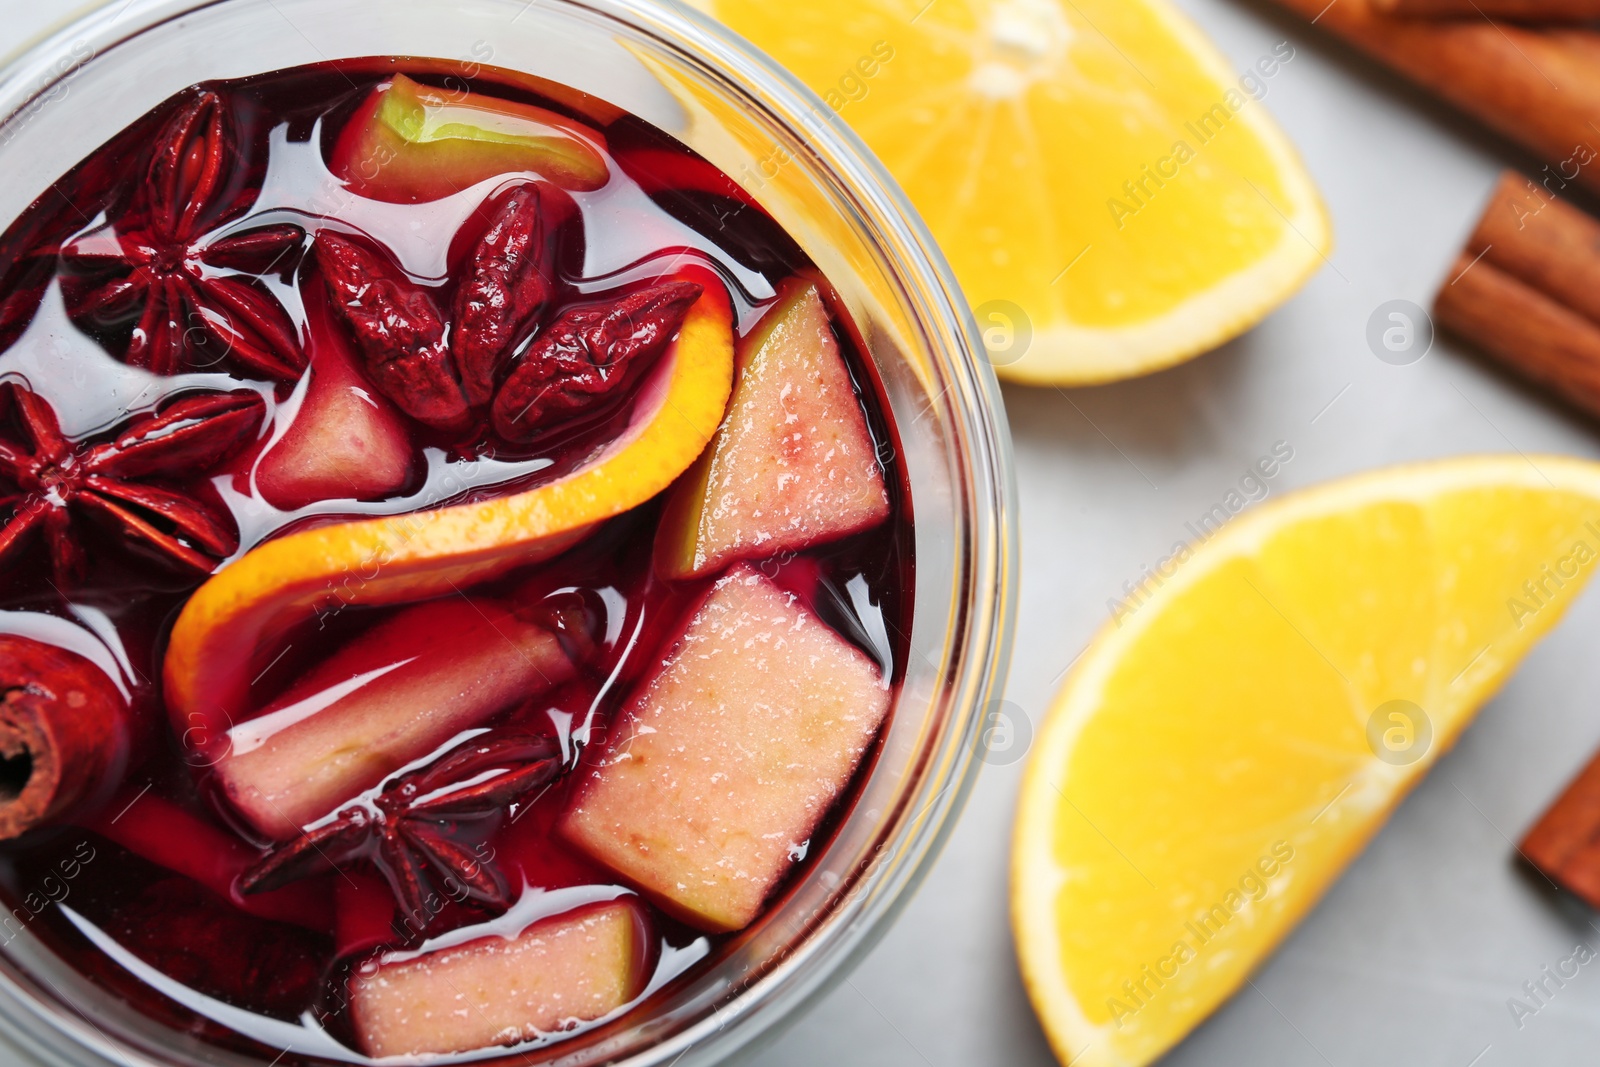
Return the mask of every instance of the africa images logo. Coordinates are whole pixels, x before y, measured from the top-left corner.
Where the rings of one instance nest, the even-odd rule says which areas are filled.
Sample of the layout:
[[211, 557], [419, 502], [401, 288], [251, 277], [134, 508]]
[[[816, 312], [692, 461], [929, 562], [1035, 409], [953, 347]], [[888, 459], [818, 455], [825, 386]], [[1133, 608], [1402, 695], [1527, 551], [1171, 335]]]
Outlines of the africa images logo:
[[1130, 617], [1193, 556], [1197, 547], [1213, 539], [1229, 521], [1249, 507], [1267, 499], [1272, 493], [1271, 482], [1295, 456], [1295, 450], [1288, 442], [1280, 440], [1274, 444], [1270, 454], [1262, 456], [1246, 470], [1237, 485], [1197, 518], [1184, 524], [1187, 536], [1176, 541], [1167, 555], [1157, 560], [1154, 566], [1144, 565], [1137, 580], [1129, 579], [1123, 583], [1124, 598], [1108, 598], [1107, 608], [1114, 622], [1120, 626]]
[[1167, 984], [1177, 978], [1182, 968], [1200, 958], [1211, 944], [1222, 937], [1236, 918], [1247, 920], [1252, 908], [1270, 894], [1273, 883], [1296, 857], [1295, 849], [1287, 841], [1277, 841], [1271, 845], [1269, 854], [1263, 855], [1210, 907], [1197, 913], [1184, 924], [1184, 934], [1175, 941], [1167, 954], [1141, 967], [1138, 975], [1123, 982], [1118, 996], [1107, 997], [1107, 1011], [1118, 1028], [1153, 1001]]
[[1129, 219], [1137, 215], [1155, 199], [1168, 183], [1176, 180], [1184, 168], [1199, 156], [1201, 150], [1222, 134], [1236, 115], [1252, 101], [1260, 101], [1269, 94], [1268, 80], [1276, 76], [1296, 55], [1296, 50], [1287, 40], [1277, 43], [1270, 54], [1263, 55], [1238, 78], [1238, 88], [1228, 88], [1222, 99], [1183, 126], [1194, 142], [1182, 137], [1174, 143], [1169, 154], [1142, 166], [1139, 174], [1122, 183], [1121, 195], [1107, 198], [1107, 210], [1119, 231], [1126, 226]]

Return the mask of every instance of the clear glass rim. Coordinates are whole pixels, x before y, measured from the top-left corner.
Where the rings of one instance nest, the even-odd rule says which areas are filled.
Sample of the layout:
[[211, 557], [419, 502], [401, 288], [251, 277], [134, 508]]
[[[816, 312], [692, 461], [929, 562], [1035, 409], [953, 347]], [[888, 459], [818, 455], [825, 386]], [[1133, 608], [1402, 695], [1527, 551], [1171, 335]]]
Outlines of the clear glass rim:
[[[1010, 662], [1016, 599], [1016, 486], [1003, 402], [975, 322], [947, 262], [914, 207], [877, 158], [819, 97], [763, 53], [718, 23], [672, 0], [558, 0], [562, 5], [626, 25], [673, 51], [694, 58], [762, 116], [807, 144], [896, 267], [896, 279], [916, 316], [929, 363], [944, 391], [934, 400], [950, 418], [964, 538], [956, 553], [958, 597], [944, 651], [944, 686], [938, 699], [945, 724], [936, 745], [916, 762], [922, 779], [879, 839], [883, 862], [840, 889], [836, 904], [798, 948], [739, 992], [728, 1005], [639, 1054], [614, 1062], [634, 1067], [674, 1064], [685, 1067], [716, 1062], [767, 1033], [840, 978], [876, 944], [934, 862], [976, 778], [984, 708], [1003, 689]], [[63, 75], [53, 62], [76, 43], [91, 42], [96, 57], [178, 17], [233, 0], [102, 0], [0, 60], [0, 125], [10, 121], [56, 85]], [[37, 997], [0, 972], [0, 1018], [17, 1024], [19, 1014], [35, 1017], [80, 1051], [92, 1050], [110, 1062], [161, 1066], [102, 1033], [92, 1020]], [[35, 1031], [29, 1036], [36, 1052], [71, 1053]]]

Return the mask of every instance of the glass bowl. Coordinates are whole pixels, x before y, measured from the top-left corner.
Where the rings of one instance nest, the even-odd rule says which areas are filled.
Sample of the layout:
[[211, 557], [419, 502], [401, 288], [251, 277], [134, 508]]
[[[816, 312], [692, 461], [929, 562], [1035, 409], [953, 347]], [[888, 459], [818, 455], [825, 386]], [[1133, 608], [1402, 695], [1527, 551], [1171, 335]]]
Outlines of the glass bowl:
[[[909, 667], [882, 749], [833, 840], [764, 916], [687, 979], [666, 987], [621, 1019], [548, 1046], [455, 1057], [510, 1065], [706, 1065], [726, 1059], [831, 985], [874, 943], [932, 862], [977, 772], [984, 720], [1008, 667], [1014, 606], [1015, 506], [1009, 439], [995, 382], [972, 317], [939, 250], [891, 178], [822, 101], [740, 38], [675, 4], [630, 0], [116, 0], [82, 17], [0, 66], [0, 229], [103, 141], [183, 86], [339, 58], [404, 54], [509, 68], [575, 86], [657, 124], [736, 178], [792, 234], [842, 293], [881, 375], [902, 439], [914, 510], [916, 587]], [[290, 1051], [277, 1060], [230, 1052], [144, 1016], [68, 967], [24, 928], [0, 950], [0, 1032], [23, 1054], [50, 1065], [289, 1065], [331, 1062], [327, 1055]]]

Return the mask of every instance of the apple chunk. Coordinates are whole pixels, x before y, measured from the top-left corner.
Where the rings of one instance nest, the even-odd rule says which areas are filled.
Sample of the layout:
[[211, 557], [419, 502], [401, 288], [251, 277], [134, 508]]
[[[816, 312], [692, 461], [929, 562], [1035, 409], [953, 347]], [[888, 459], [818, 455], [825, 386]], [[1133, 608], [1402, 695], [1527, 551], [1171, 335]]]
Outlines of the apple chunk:
[[215, 769], [228, 799], [257, 830], [275, 839], [293, 838], [306, 826], [455, 736], [570, 678], [574, 668], [554, 635], [495, 602], [458, 597], [412, 606], [365, 633], [313, 671], [260, 714], [228, 731], [229, 748]]
[[726, 932], [748, 926], [853, 774], [887, 714], [891, 697], [875, 664], [758, 572], [741, 565], [720, 581], [692, 616], [683, 635], [615, 724], [613, 743], [583, 778], [560, 832], [574, 845], [638, 885], [674, 914], [703, 929]]
[[629, 1003], [643, 987], [649, 949], [645, 916], [636, 904], [625, 900], [589, 907], [535, 923], [515, 938], [487, 937], [394, 962], [380, 962], [374, 972], [358, 975], [351, 983], [351, 1012], [361, 1050], [374, 1058], [462, 1052], [514, 1043], [561, 1030], [574, 1023], [596, 1020]]
[[310, 379], [305, 396], [289, 430], [265, 454], [255, 468], [256, 483], [264, 499], [278, 509], [293, 510], [321, 500], [338, 499], [379, 500], [401, 490], [411, 478], [415, 454], [404, 420], [392, 404], [366, 381], [340, 328], [331, 318], [326, 296], [319, 287], [308, 287], [305, 297], [309, 321]]
[[412, 203], [441, 199], [499, 174], [534, 172], [567, 189], [592, 190], [605, 185], [610, 171], [601, 152], [605, 141], [598, 132], [546, 109], [471, 92], [443, 92], [399, 74], [376, 88], [351, 119], [334, 148], [329, 169], [360, 195], [389, 202]]
[[734, 560], [766, 558], [838, 539], [875, 526], [889, 517], [890, 505], [862, 408], [829, 322], [827, 311], [814, 285], [793, 283], [739, 347], [739, 375], [728, 413], [710, 449], [676, 486], [657, 533], [654, 565], [661, 578], [676, 579], [710, 576]]

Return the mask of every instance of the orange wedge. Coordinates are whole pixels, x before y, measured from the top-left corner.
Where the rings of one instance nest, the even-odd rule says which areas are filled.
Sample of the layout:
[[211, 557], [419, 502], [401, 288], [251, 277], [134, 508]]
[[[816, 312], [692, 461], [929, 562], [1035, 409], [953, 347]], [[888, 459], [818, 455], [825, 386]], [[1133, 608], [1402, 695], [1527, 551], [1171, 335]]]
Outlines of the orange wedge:
[[215, 741], [250, 705], [248, 687], [263, 665], [281, 653], [281, 640], [297, 624], [334, 607], [395, 604], [432, 598], [555, 555], [584, 537], [596, 524], [638, 506], [667, 488], [703, 452], [722, 419], [731, 390], [733, 357], [732, 310], [725, 288], [707, 272], [694, 271], [706, 292], [689, 312], [676, 341], [637, 390], [630, 422], [624, 432], [583, 467], [551, 483], [516, 495], [419, 513], [332, 525], [299, 532], [262, 544], [216, 574], [189, 600], [174, 627], [164, 666], [166, 701], [181, 735]]
[[1237, 989], [1311, 908], [1581, 592], [1600, 558], [1600, 464], [1568, 457], [1464, 457], [1368, 473], [1296, 494], [1242, 516], [1184, 552], [1128, 603], [1079, 661], [1038, 735], [1022, 786], [1013, 853], [1013, 921], [1023, 980], [1060, 1061], [1083, 1067], [1144, 1067], [1164, 1054]]

